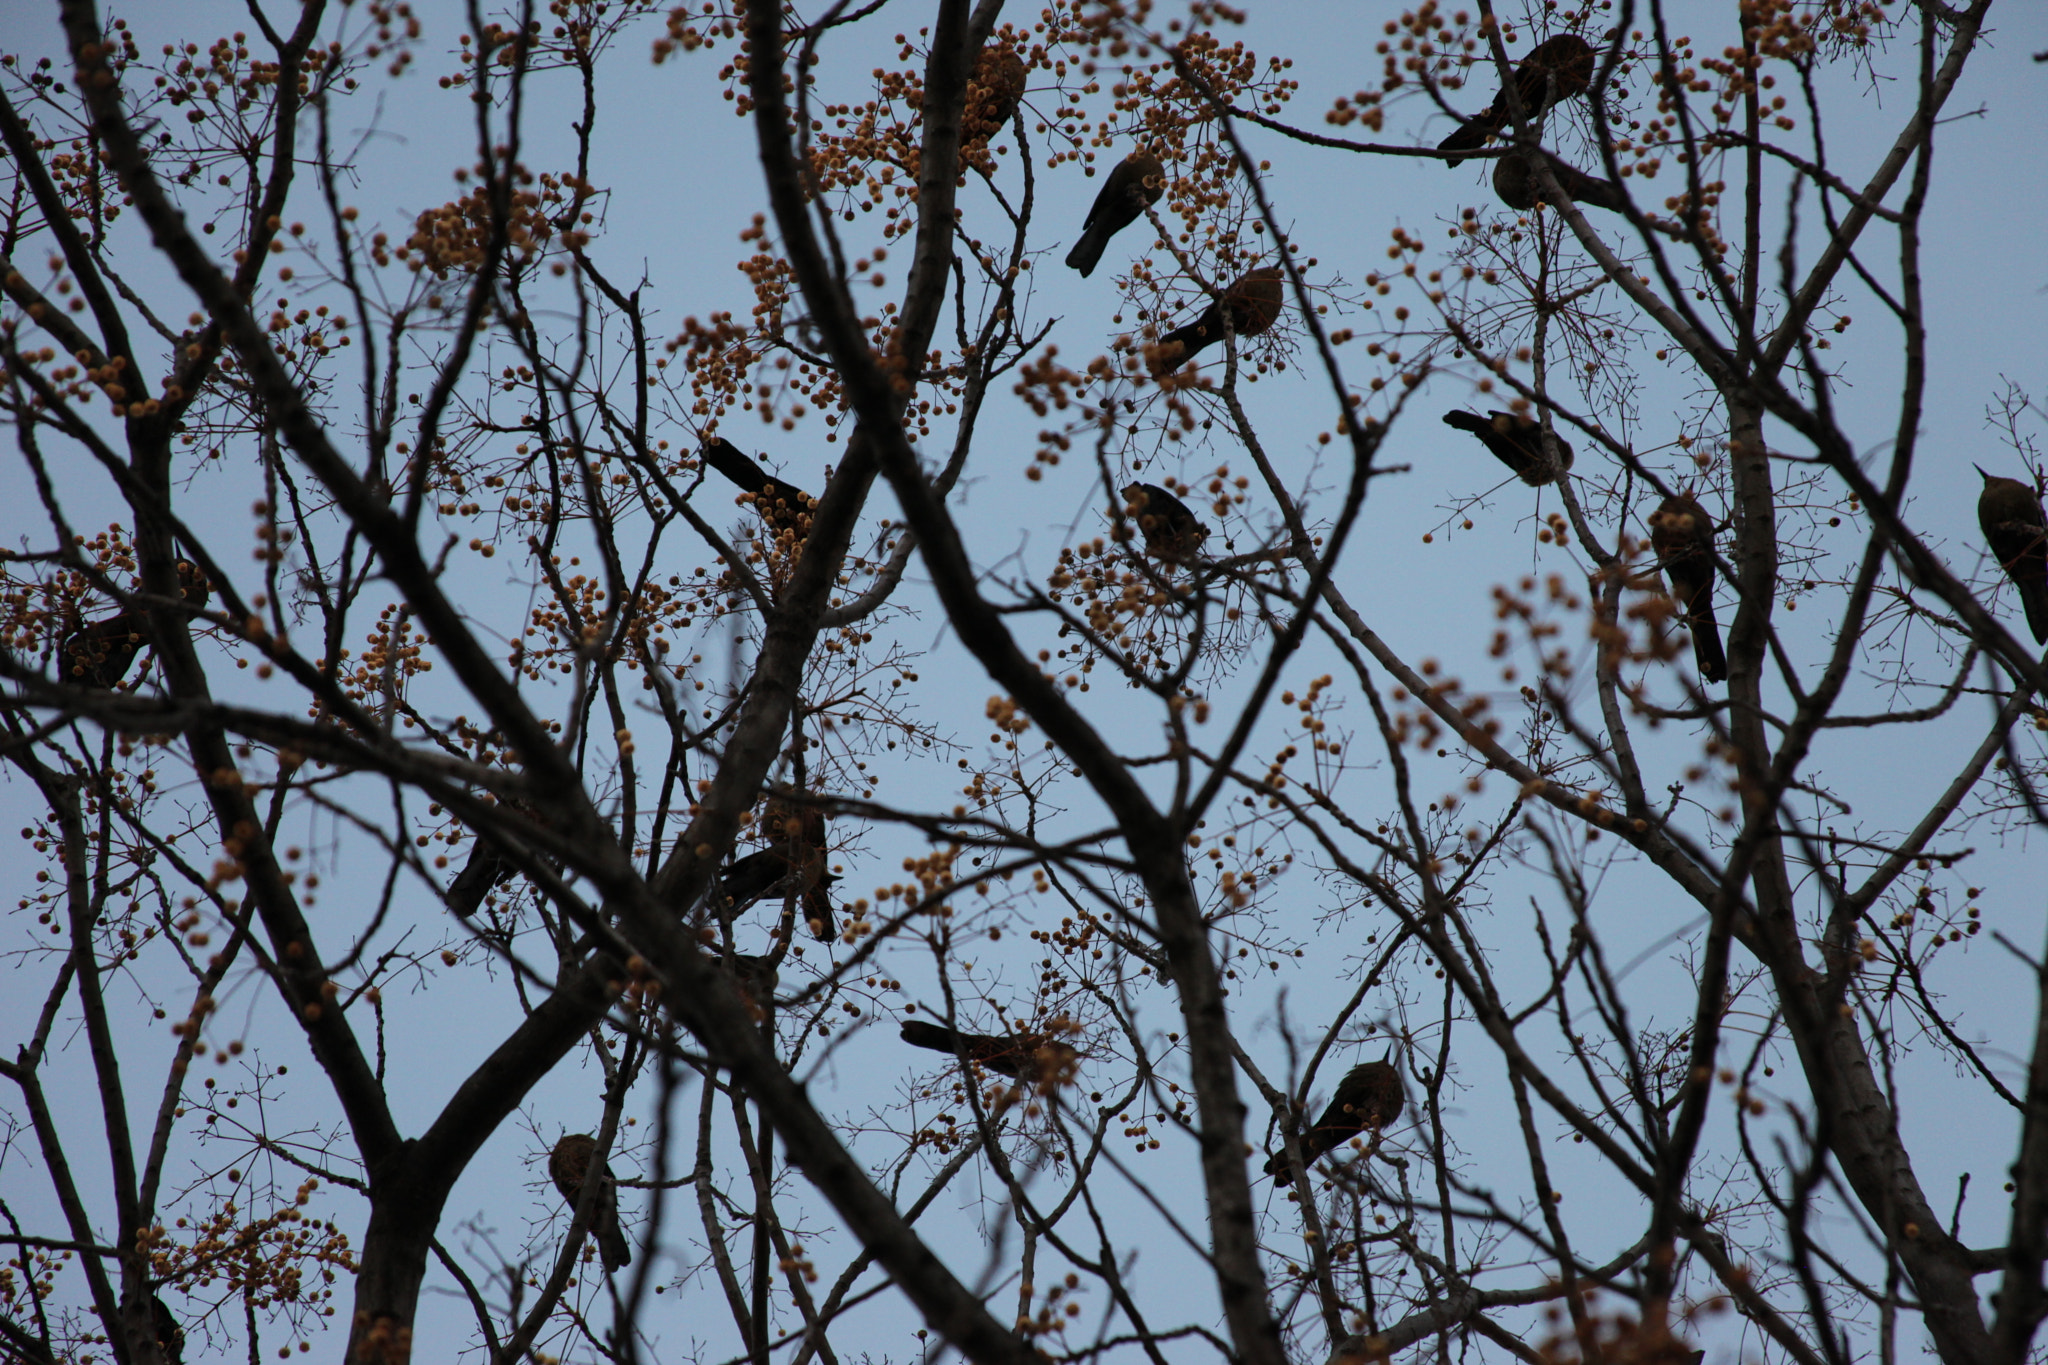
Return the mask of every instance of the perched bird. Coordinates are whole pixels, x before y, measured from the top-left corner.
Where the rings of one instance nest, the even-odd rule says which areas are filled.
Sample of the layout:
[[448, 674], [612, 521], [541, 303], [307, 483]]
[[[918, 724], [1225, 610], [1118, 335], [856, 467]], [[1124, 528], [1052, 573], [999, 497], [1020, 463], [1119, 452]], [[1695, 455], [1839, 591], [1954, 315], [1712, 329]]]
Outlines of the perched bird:
[[[1553, 36], [1537, 46], [1513, 68], [1513, 79], [1524, 117], [1535, 120], [1557, 103], [1585, 92], [1594, 74], [1594, 49], [1580, 36], [1568, 33]], [[1437, 145], [1440, 151], [1464, 154], [1481, 149], [1490, 136], [1508, 124], [1513, 114], [1504, 88], [1484, 110], [1467, 121]], [[1464, 159], [1462, 155], [1445, 157], [1445, 165], [1456, 167]]]
[[1064, 261], [1086, 278], [1095, 270], [1110, 238], [1141, 217], [1147, 207], [1157, 202], [1165, 192], [1164, 168], [1158, 157], [1143, 147], [1113, 167], [1089, 211], [1081, 235]]
[[1153, 352], [1151, 369], [1155, 375], [1168, 374], [1207, 347], [1221, 340], [1224, 334], [1223, 303], [1230, 305], [1230, 329], [1240, 338], [1255, 337], [1270, 329], [1280, 316], [1283, 304], [1283, 271], [1276, 265], [1250, 270], [1229, 287], [1222, 301], [1213, 300], [1196, 320], [1162, 336]]
[[1126, 514], [1135, 520], [1145, 537], [1147, 553], [1159, 559], [1181, 562], [1191, 559], [1210, 532], [1180, 499], [1157, 485], [1134, 482], [1122, 488]]
[[[1478, 437], [1487, 449], [1523, 481], [1532, 486], [1540, 486], [1554, 481], [1555, 472], [1546, 456], [1540, 434], [1540, 422], [1532, 418], [1491, 409], [1485, 417], [1468, 411], [1455, 410], [1444, 414], [1443, 423]], [[1572, 446], [1553, 430], [1559, 461], [1564, 469], [1569, 470], [1575, 461]]]
[[[608, 1272], [615, 1272], [631, 1263], [631, 1250], [619, 1226], [615, 1179], [605, 1163], [597, 1161], [595, 1174], [600, 1186], [591, 1216], [591, 1230], [598, 1244], [601, 1261]], [[552, 1150], [549, 1161], [549, 1171], [557, 1190], [572, 1210], [576, 1207], [583, 1189], [590, 1176], [596, 1152], [596, 1141], [591, 1135], [577, 1133], [563, 1136]]]
[[444, 894], [446, 903], [457, 916], [465, 919], [475, 914], [491, 891], [512, 878], [517, 869], [498, 844], [487, 836], [478, 833], [468, 859]]
[[763, 829], [773, 840], [765, 847], [736, 859], [721, 873], [718, 891], [728, 904], [727, 915], [736, 915], [748, 906], [772, 894], [794, 891], [800, 896], [805, 921], [819, 941], [828, 941], [837, 933], [829, 889], [839, 878], [828, 870], [824, 814], [813, 806], [794, 810], [777, 803], [764, 812]]
[[749, 496], [756, 511], [777, 530], [790, 530], [801, 536], [808, 528], [808, 520], [816, 500], [800, 490], [768, 474], [752, 459], [722, 437], [714, 437], [703, 446], [699, 454], [705, 464], [718, 472]]
[[1010, 122], [1024, 94], [1028, 78], [1028, 68], [1015, 50], [1007, 46], [982, 48], [969, 81], [963, 116], [961, 143], [963, 151], [998, 135]]
[[150, 1303], [152, 1331], [161, 1357], [166, 1365], [183, 1365], [183, 1348], [185, 1333], [160, 1295], [152, 1293]]
[[900, 1038], [913, 1046], [968, 1058], [989, 1070], [1016, 1079], [1031, 1081], [1058, 1074], [1072, 1064], [1078, 1054], [1071, 1045], [1038, 1034], [988, 1035], [968, 1033], [918, 1020], [903, 1020]]
[[64, 640], [59, 651], [59, 676], [63, 681], [97, 689], [108, 689], [121, 682], [142, 647], [149, 639], [146, 614], [140, 611], [125, 611], [81, 627]]
[[2019, 480], [1989, 474], [1979, 468], [1984, 484], [1978, 503], [1978, 518], [1987, 543], [2018, 591], [2030, 630], [2037, 643], [2048, 643], [2048, 518], [2044, 518], [2042, 504], [2033, 487]]
[[1681, 493], [1665, 498], [1650, 518], [1651, 542], [1692, 638], [1697, 668], [1705, 682], [1725, 682], [1728, 668], [1712, 602], [1717, 569], [1713, 553], [1713, 521], [1690, 494]]
[[1546, 160], [1561, 189], [1581, 206], [1595, 207], [1618, 213], [1624, 211], [1626, 195], [1615, 183], [1583, 173], [1548, 152], [1532, 153], [1526, 150], [1511, 150], [1494, 162], [1493, 183], [1496, 194], [1507, 207], [1520, 210], [1532, 209], [1543, 194], [1530, 159], [1539, 155]]
[[[121, 682], [143, 645], [150, 642], [147, 612], [137, 607], [83, 626], [64, 639], [59, 651], [59, 679], [99, 689], [111, 688]], [[192, 562], [180, 559], [177, 563], [181, 599], [193, 611], [203, 609], [210, 597], [210, 587], [203, 573]]]
[[[1382, 1130], [1397, 1120], [1405, 1104], [1405, 1089], [1391, 1052], [1382, 1060], [1360, 1064], [1346, 1073], [1324, 1113], [1300, 1139], [1302, 1155], [1310, 1166], [1320, 1157], [1366, 1129]], [[1292, 1164], [1284, 1147], [1269, 1158], [1264, 1169], [1267, 1174], [1281, 1180], [1292, 1179]]]

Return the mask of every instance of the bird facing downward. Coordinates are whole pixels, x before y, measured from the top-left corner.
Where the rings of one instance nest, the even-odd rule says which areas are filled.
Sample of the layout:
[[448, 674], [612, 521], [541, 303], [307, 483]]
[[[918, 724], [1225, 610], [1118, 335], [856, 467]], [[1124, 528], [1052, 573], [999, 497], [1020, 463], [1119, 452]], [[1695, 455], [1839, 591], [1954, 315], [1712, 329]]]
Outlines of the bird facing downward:
[[[600, 1183], [591, 1217], [591, 1230], [597, 1241], [601, 1260], [607, 1271], [614, 1272], [630, 1264], [631, 1252], [619, 1225], [615, 1179], [605, 1163], [597, 1160], [595, 1174]], [[549, 1161], [550, 1175], [560, 1195], [573, 1211], [591, 1174], [596, 1152], [596, 1141], [591, 1135], [577, 1133], [563, 1136], [553, 1148]]]
[[[1579, 35], [1566, 33], [1553, 36], [1537, 46], [1513, 68], [1513, 79], [1523, 116], [1536, 121], [1551, 107], [1586, 91], [1594, 73], [1594, 49]], [[1465, 153], [1481, 150], [1489, 137], [1508, 124], [1513, 114], [1505, 87], [1485, 110], [1466, 121], [1439, 144], [1439, 151]], [[1445, 165], [1455, 167], [1465, 158], [1461, 155], [1446, 156]]]
[[1146, 553], [1161, 560], [1184, 562], [1192, 558], [1210, 532], [1180, 499], [1157, 485], [1134, 482], [1122, 488], [1126, 514], [1135, 520], [1146, 539]]
[[1977, 505], [1980, 526], [1990, 549], [2018, 591], [2027, 621], [2036, 643], [2048, 643], [2048, 520], [2033, 486], [2019, 480], [1990, 474], [1978, 468], [1985, 482]]
[[[1261, 267], [1245, 273], [1225, 291], [1231, 331], [1239, 338], [1255, 337], [1270, 329], [1280, 316], [1283, 304], [1283, 271], [1278, 267]], [[1213, 299], [1197, 319], [1162, 336], [1151, 354], [1151, 369], [1155, 376], [1170, 373], [1202, 350], [1224, 339], [1224, 316], [1221, 303]]]
[[1158, 157], [1142, 147], [1111, 170], [1087, 215], [1082, 234], [1064, 261], [1086, 278], [1095, 270], [1110, 238], [1141, 216], [1147, 207], [1157, 202], [1165, 192], [1164, 168]]
[[1727, 679], [1727, 665], [1713, 606], [1713, 590], [1718, 573], [1713, 552], [1713, 521], [1690, 494], [1681, 493], [1665, 498], [1650, 518], [1651, 542], [1692, 638], [1697, 668], [1704, 681], [1718, 683]]
[[[1405, 1089], [1390, 1050], [1384, 1059], [1355, 1066], [1344, 1076], [1324, 1113], [1299, 1139], [1305, 1163], [1313, 1165], [1320, 1157], [1366, 1129], [1382, 1130], [1397, 1121], [1405, 1103]], [[1292, 1178], [1292, 1164], [1284, 1147], [1269, 1158], [1264, 1169], [1267, 1174], [1283, 1181]]]
[[[1555, 472], [1545, 453], [1538, 420], [1494, 409], [1483, 416], [1463, 410], [1454, 410], [1443, 415], [1444, 424], [1476, 436], [1490, 452], [1527, 484], [1539, 487], [1555, 480]], [[1571, 444], [1553, 431], [1559, 462], [1566, 471], [1572, 468], [1574, 456]]]

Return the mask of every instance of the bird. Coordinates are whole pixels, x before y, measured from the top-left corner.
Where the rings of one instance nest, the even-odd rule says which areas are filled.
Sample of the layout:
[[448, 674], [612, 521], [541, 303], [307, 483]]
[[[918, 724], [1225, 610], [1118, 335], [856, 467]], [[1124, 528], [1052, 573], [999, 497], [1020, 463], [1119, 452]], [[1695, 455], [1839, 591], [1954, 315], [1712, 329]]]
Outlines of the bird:
[[840, 879], [826, 868], [827, 856], [825, 818], [815, 806], [794, 810], [777, 802], [764, 811], [762, 827], [774, 842], [734, 860], [721, 872], [718, 890], [728, 905], [727, 916], [735, 915], [755, 902], [777, 892], [795, 891], [800, 897], [805, 920], [818, 941], [828, 941], [837, 933], [829, 888]]
[[1978, 501], [1978, 518], [1988, 546], [2018, 590], [2029, 627], [2037, 643], [2048, 643], [2048, 522], [2035, 489], [2023, 481], [1990, 474], [1978, 468], [1985, 482]]
[[121, 682], [142, 647], [149, 639], [146, 614], [140, 611], [125, 611], [81, 627], [64, 639], [59, 652], [59, 677], [64, 681], [102, 690], [111, 688]]
[[722, 437], [713, 437], [699, 450], [702, 461], [741, 489], [761, 516], [779, 531], [788, 529], [800, 537], [808, 529], [809, 518], [816, 501], [813, 497], [765, 472], [755, 461]]
[[970, 1059], [986, 1069], [1018, 1080], [1033, 1081], [1055, 1076], [1069, 1067], [1078, 1055], [1072, 1046], [1036, 1033], [1000, 1035], [974, 1034], [913, 1019], [901, 1021], [901, 1040], [914, 1046]]
[[1283, 271], [1275, 265], [1250, 270], [1229, 287], [1222, 302], [1212, 299], [1202, 314], [1195, 320], [1162, 336], [1152, 354], [1152, 370], [1155, 375], [1170, 373], [1205, 348], [1221, 340], [1224, 334], [1223, 303], [1230, 305], [1230, 329], [1240, 338], [1256, 337], [1271, 328], [1280, 315], [1283, 301]]
[[468, 860], [445, 892], [445, 901], [453, 913], [465, 919], [475, 914], [488, 894], [513, 876], [517, 869], [498, 843], [479, 833], [475, 839]]
[[1561, 189], [1576, 203], [1619, 213], [1624, 211], [1627, 196], [1615, 183], [1583, 173], [1548, 152], [1533, 152], [1523, 149], [1512, 149], [1496, 160], [1493, 175], [1494, 190], [1504, 205], [1512, 209], [1527, 210], [1534, 207], [1543, 192], [1536, 180], [1532, 158], [1539, 156], [1546, 160]]
[[1651, 542], [1692, 637], [1697, 668], [1704, 681], [1718, 683], [1727, 680], [1727, 664], [1713, 606], [1713, 593], [1717, 572], [1713, 551], [1713, 522], [1693, 496], [1680, 492], [1664, 499], [1650, 518]]
[[159, 1354], [166, 1365], [183, 1365], [183, 1346], [186, 1334], [161, 1296], [152, 1292], [150, 1300], [151, 1326]]
[[961, 144], [964, 151], [997, 135], [1011, 120], [1024, 94], [1028, 78], [1028, 68], [1012, 47], [983, 47], [969, 81], [963, 116]]
[[1088, 212], [1081, 235], [1064, 261], [1086, 279], [1098, 265], [1109, 239], [1136, 220], [1165, 193], [1165, 179], [1162, 161], [1148, 149], [1141, 148], [1116, 165], [1110, 172]]
[[[59, 679], [99, 689], [110, 689], [122, 681], [143, 645], [151, 641], [146, 609], [133, 608], [82, 626], [63, 641], [59, 651]], [[190, 611], [202, 610], [210, 598], [210, 586], [202, 571], [190, 561], [181, 559], [176, 564], [181, 598]]]
[[[1539, 486], [1552, 482], [1556, 476], [1540, 439], [1540, 423], [1533, 418], [1491, 409], [1484, 417], [1462, 409], [1444, 413], [1443, 423], [1478, 437], [1488, 450], [1528, 485]], [[1570, 443], [1552, 431], [1562, 469], [1569, 470], [1575, 460]]]
[[[1383, 1130], [1397, 1120], [1405, 1104], [1405, 1090], [1390, 1049], [1385, 1058], [1355, 1066], [1344, 1076], [1323, 1115], [1300, 1137], [1301, 1152], [1308, 1165], [1365, 1129]], [[1292, 1164], [1284, 1147], [1265, 1162], [1265, 1173], [1280, 1180], [1291, 1179]]]
[[[599, 1186], [591, 1216], [591, 1230], [598, 1244], [601, 1261], [608, 1272], [614, 1272], [631, 1264], [631, 1250], [619, 1226], [615, 1177], [604, 1162], [596, 1161], [596, 1170]], [[578, 1133], [563, 1136], [554, 1146], [549, 1159], [549, 1172], [558, 1192], [573, 1211], [578, 1203], [596, 1155], [596, 1141], [590, 1135]]]
[[1185, 561], [1192, 558], [1209, 531], [1180, 499], [1165, 489], [1153, 484], [1134, 482], [1122, 488], [1126, 514], [1135, 520], [1145, 537], [1147, 553], [1162, 560]]
[[[1590, 84], [1594, 69], [1594, 49], [1580, 36], [1567, 33], [1554, 36], [1539, 44], [1513, 68], [1513, 78], [1524, 118], [1538, 120], [1550, 107], [1584, 92]], [[1463, 154], [1482, 149], [1488, 137], [1505, 126], [1513, 115], [1505, 88], [1482, 112], [1469, 119], [1437, 145], [1440, 151], [1461, 154], [1445, 157], [1445, 165], [1454, 167], [1462, 163]]]

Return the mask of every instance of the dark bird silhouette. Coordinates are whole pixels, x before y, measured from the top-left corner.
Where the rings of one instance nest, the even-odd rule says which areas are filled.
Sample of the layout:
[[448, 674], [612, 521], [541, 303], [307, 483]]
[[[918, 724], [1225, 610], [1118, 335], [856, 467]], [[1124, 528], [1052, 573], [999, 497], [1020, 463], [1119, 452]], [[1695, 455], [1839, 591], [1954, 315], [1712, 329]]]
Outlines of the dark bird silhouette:
[[1111, 237], [1141, 217], [1147, 207], [1157, 202], [1165, 192], [1164, 168], [1157, 156], [1142, 148], [1112, 168], [1086, 217], [1082, 234], [1064, 260], [1086, 279], [1097, 266]]
[[[599, 1187], [591, 1217], [591, 1231], [597, 1242], [602, 1263], [608, 1272], [614, 1272], [631, 1264], [631, 1251], [619, 1225], [615, 1177], [604, 1162], [595, 1162]], [[590, 1176], [596, 1153], [596, 1140], [588, 1134], [563, 1135], [552, 1150], [549, 1161], [549, 1171], [557, 1190], [573, 1211]]]
[[[1558, 34], [1538, 45], [1513, 68], [1513, 79], [1524, 117], [1537, 121], [1551, 106], [1585, 92], [1594, 74], [1594, 49], [1582, 38], [1574, 34]], [[1440, 151], [1458, 153], [1445, 159], [1445, 165], [1456, 167], [1464, 158], [1462, 154], [1480, 150], [1490, 136], [1508, 124], [1513, 114], [1504, 88], [1484, 110], [1467, 121], [1437, 145]]]
[[1004, 47], [983, 47], [970, 78], [963, 112], [962, 143], [963, 151], [998, 135], [1010, 122], [1024, 94], [1028, 79], [1028, 68], [1013, 48]]
[[1037, 1034], [988, 1035], [968, 1033], [914, 1019], [901, 1022], [901, 1040], [914, 1046], [958, 1056], [963, 1055], [987, 1069], [1014, 1079], [1030, 1081], [1054, 1076], [1071, 1065], [1078, 1054], [1071, 1045]]
[[719, 893], [728, 903], [727, 915], [734, 915], [772, 894], [794, 891], [799, 895], [805, 921], [819, 941], [829, 941], [837, 931], [829, 889], [839, 878], [827, 869], [826, 823], [822, 812], [811, 806], [794, 811], [776, 802], [764, 812], [763, 829], [773, 840], [765, 847], [734, 860], [720, 875]]
[[[59, 651], [59, 676], [62, 681], [100, 689], [109, 689], [121, 682], [143, 646], [151, 641], [146, 610], [134, 608], [83, 626], [64, 639]], [[197, 565], [181, 559], [177, 563], [181, 599], [191, 611], [203, 610], [210, 596], [210, 586]]]
[[474, 915], [490, 892], [511, 879], [517, 869], [498, 844], [487, 836], [477, 834], [469, 857], [447, 889], [444, 900], [458, 917], [467, 918]]
[[1496, 194], [1507, 207], [1523, 211], [1533, 208], [1543, 194], [1531, 157], [1540, 156], [1546, 160], [1561, 189], [1581, 206], [1601, 208], [1613, 212], [1623, 212], [1626, 199], [1621, 188], [1612, 182], [1583, 173], [1548, 152], [1531, 152], [1522, 149], [1509, 151], [1495, 162], [1493, 184]]
[[[1478, 437], [1488, 450], [1524, 482], [1532, 486], [1540, 486], [1554, 481], [1555, 472], [1545, 454], [1540, 434], [1540, 421], [1508, 412], [1492, 410], [1484, 417], [1468, 411], [1455, 410], [1444, 414], [1443, 423]], [[1574, 454], [1570, 443], [1553, 431], [1560, 463], [1567, 471], [1573, 466]]]
[[183, 1365], [184, 1331], [161, 1296], [152, 1293], [150, 1303], [152, 1331], [161, 1357], [166, 1365]]
[[809, 518], [816, 500], [799, 489], [768, 474], [752, 459], [722, 437], [713, 437], [700, 450], [702, 460], [747, 494], [755, 510], [777, 530], [789, 530], [800, 536], [808, 529]]
[[1185, 562], [1193, 557], [1210, 532], [1178, 497], [1157, 485], [1133, 482], [1122, 489], [1126, 514], [1135, 520], [1146, 539], [1146, 553], [1163, 560]]
[[1681, 611], [1681, 618], [1691, 633], [1698, 672], [1706, 682], [1725, 682], [1727, 675], [1726, 660], [1713, 606], [1713, 591], [1718, 572], [1713, 553], [1713, 522], [1693, 496], [1683, 493], [1665, 498], [1650, 518], [1651, 543]]
[[1984, 482], [1978, 505], [1979, 524], [1992, 552], [2018, 591], [2030, 630], [2037, 643], [2048, 643], [2048, 518], [2044, 518], [2042, 503], [2032, 486], [2019, 480], [1990, 474], [1978, 468]]
[[1223, 301], [1212, 300], [1199, 318], [1162, 336], [1152, 354], [1151, 370], [1156, 376], [1172, 372], [1207, 347], [1220, 341], [1224, 334], [1223, 303], [1229, 304], [1231, 330], [1240, 338], [1256, 337], [1271, 328], [1280, 315], [1283, 303], [1283, 271], [1270, 265], [1249, 271], [1228, 288]]
[[[1355, 1066], [1344, 1076], [1324, 1113], [1300, 1139], [1302, 1154], [1309, 1165], [1365, 1129], [1382, 1130], [1397, 1120], [1405, 1104], [1405, 1089], [1390, 1051], [1387, 1058]], [[1292, 1166], [1284, 1146], [1265, 1163], [1265, 1173], [1282, 1181], [1292, 1179]]]

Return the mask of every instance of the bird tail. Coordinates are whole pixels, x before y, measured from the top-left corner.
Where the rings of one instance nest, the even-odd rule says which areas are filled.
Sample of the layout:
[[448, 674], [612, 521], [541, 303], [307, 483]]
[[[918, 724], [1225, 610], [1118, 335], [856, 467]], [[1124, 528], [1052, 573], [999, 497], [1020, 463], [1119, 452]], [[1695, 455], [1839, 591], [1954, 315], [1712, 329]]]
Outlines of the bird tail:
[[1162, 336], [1157, 344], [1153, 369], [1155, 375], [1169, 374], [1183, 366], [1209, 344], [1220, 337], [1220, 327], [1213, 332], [1206, 324], [1208, 316], [1206, 312], [1202, 318], [1178, 328]]
[[912, 1019], [902, 1021], [901, 1034], [902, 1041], [919, 1047], [951, 1054], [955, 1052], [957, 1035], [954, 1030]]
[[597, 1231], [600, 1257], [607, 1272], [615, 1272], [630, 1265], [632, 1259], [630, 1246], [623, 1234], [618, 1222], [615, 1210], [610, 1210], [609, 1216], [599, 1219], [600, 1226]]
[[1721, 636], [1712, 606], [1709, 586], [1694, 609], [1685, 617], [1692, 637], [1697, 669], [1704, 681], [1723, 684], [1727, 678], [1727, 665]]
[[831, 879], [829, 875], [803, 893], [802, 906], [805, 919], [817, 939], [822, 942], [830, 942], [836, 934], [834, 911], [828, 884]]
[[1563, 189], [1579, 204], [1617, 213], [1623, 212], [1626, 200], [1621, 188], [1613, 182], [1586, 174], [1553, 159], [1552, 167]]
[[457, 916], [465, 919], [475, 914], [488, 893], [514, 869], [495, 844], [479, 835], [466, 863], [446, 892], [446, 903]]
[[1462, 154], [1479, 151], [1497, 127], [1496, 122], [1483, 114], [1469, 119], [1438, 144], [1438, 151], [1460, 153], [1445, 158], [1444, 165], [1451, 167], [1459, 166], [1464, 158]]
[[2019, 582], [2019, 590], [2027, 621], [2036, 643], [2048, 643], [2048, 582]]
[[1088, 278], [1099, 263], [1109, 240], [1108, 234], [1100, 230], [1100, 224], [1089, 224], [1066, 257], [1065, 264], [1074, 269], [1084, 278]]

